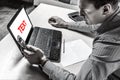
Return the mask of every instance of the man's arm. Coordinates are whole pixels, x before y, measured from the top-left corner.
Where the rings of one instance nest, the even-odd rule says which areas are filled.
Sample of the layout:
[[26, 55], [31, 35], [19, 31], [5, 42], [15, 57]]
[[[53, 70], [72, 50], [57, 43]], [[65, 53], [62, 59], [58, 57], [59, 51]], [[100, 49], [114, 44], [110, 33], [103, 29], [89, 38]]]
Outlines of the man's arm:
[[45, 65], [43, 67], [43, 71], [48, 75], [50, 79], [55, 80], [75, 80], [76, 79], [76, 75], [75, 75], [72, 73], [71, 73], [68, 71], [59, 67], [60, 66], [57, 66], [51, 62], [49, 61], [47, 61]]
[[57, 28], [63, 28], [72, 30], [77, 31], [91, 33], [92, 33], [102, 24], [90, 25], [86, 24], [86, 22], [85, 21], [75, 22], [67, 22], [60, 18], [56, 16], [52, 16], [54, 17], [51, 17], [48, 21], [51, 25]]
[[94, 80], [90, 78], [92, 78], [92, 70], [91, 72], [92, 66], [92, 62], [89, 58], [88, 61], [87, 59], [82, 68], [82, 70], [80, 70], [79, 74], [75, 75], [76, 74], [70, 73], [70, 72], [59, 67], [55, 65], [51, 62], [50, 61], [46, 62], [46, 63], [43, 67], [43, 71], [48, 75], [50, 79], [55, 80]]
[[49, 75], [50, 78], [54, 80], [75, 80], [75, 75], [59, 67], [55, 65], [46, 58], [43, 51], [40, 49], [30, 45], [27, 45], [25, 49], [23, 50], [23, 54], [28, 61], [32, 64], [36, 64], [42, 67], [44, 72], [48, 75]]
[[68, 29], [82, 32], [90, 33], [94, 33], [95, 31], [101, 24], [89, 25], [84, 22], [86, 21], [81, 21], [79, 22], [69, 22], [67, 26], [65, 27]]

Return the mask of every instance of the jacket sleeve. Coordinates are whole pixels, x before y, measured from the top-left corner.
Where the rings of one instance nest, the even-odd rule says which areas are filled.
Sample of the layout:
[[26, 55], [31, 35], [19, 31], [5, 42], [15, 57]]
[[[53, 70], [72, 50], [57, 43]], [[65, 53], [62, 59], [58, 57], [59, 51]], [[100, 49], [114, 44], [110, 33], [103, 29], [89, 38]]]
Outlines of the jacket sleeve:
[[74, 74], [69, 72], [69, 71], [63, 69], [55, 65], [51, 62], [49, 61], [44, 65], [43, 70], [49, 77], [50, 79], [55, 80], [92, 80], [91, 77], [92, 79], [91, 72], [92, 65], [91, 64], [91, 60], [88, 59], [83, 66], [84, 70], [83, 68], [79, 73], [80, 74], [74, 75]]
[[82, 21], [78, 22], [69, 22], [68, 26], [67, 27], [68, 29], [82, 32], [92, 33], [102, 24], [90, 25], [86, 24], [86, 22], [85, 21]]
[[48, 61], [48, 63], [47, 61], [43, 68], [43, 71], [48, 75], [50, 79], [55, 80], [75, 80], [75, 75], [66, 70], [63, 69], [58, 66], [54, 65], [52, 62]]
[[92, 53], [83, 65], [81, 69], [77, 75], [75, 75], [61, 68], [56, 66], [49, 61], [44, 65], [43, 70], [48, 76], [49, 74], [50, 79], [57, 80], [106, 80], [109, 75], [115, 71], [120, 67], [120, 60], [119, 62], [120, 53], [119, 55], [120, 49], [119, 47], [120, 45], [116, 44], [115, 46], [115, 44], [104, 42], [106, 43], [98, 42], [96, 44], [95, 42]]

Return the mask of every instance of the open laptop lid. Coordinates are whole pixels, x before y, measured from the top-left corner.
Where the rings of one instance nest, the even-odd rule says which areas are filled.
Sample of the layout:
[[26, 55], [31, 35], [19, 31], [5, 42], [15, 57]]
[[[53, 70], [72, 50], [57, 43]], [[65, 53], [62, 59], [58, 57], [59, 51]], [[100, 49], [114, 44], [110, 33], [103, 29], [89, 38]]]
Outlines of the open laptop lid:
[[17, 38], [18, 34], [25, 42], [26, 43], [28, 43], [28, 40], [32, 32], [33, 26], [24, 8], [25, 7], [22, 7], [18, 9], [18, 10], [11, 20], [8, 24], [7, 26], [8, 30], [17, 44], [18, 46]]

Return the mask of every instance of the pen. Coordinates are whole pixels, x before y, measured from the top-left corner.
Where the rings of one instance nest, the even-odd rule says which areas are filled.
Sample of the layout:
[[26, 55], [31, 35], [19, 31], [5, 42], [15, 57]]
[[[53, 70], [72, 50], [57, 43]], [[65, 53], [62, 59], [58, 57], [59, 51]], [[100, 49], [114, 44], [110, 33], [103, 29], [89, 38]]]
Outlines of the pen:
[[65, 38], [63, 41], [63, 53], [65, 53]]

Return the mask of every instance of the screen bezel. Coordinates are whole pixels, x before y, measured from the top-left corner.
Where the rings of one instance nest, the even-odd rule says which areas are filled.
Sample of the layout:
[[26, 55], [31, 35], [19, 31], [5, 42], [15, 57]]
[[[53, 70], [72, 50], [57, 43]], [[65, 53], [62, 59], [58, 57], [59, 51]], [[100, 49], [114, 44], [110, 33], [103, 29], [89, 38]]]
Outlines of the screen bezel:
[[10, 27], [14, 21], [21, 11], [23, 8], [25, 12], [26, 13], [29, 20], [31, 24], [31, 28], [29, 33], [26, 39], [25, 43], [28, 44], [28, 42], [32, 33], [33, 29], [33, 25], [27, 13], [25, 8], [23, 7], [25, 6], [21, 6], [15, 14], [10, 21], [7, 26], [7, 28], [11, 35], [18, 47], [20, 50], [20, 46], [14, 35], [11, 30]]

